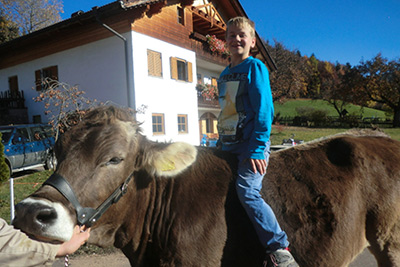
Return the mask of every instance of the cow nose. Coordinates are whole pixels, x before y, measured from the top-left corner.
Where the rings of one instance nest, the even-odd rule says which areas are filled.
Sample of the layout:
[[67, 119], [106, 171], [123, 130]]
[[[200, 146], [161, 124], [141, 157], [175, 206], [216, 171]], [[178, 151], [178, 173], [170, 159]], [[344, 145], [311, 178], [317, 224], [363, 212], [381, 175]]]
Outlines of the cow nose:
[[55, 209], [51, 207], [47, 207], [49, 208], [43, 208], [37, 211], [36, 216], [35, 214], [33, 218], [34, 222], [37, 222], [41, 224], [48, 225], [54, 223], [54, 222], [57, 218], [57, 214]]
[[32, 229], [35, 232], [40, 229], [44, 229], [54, 224], [57, 219], [57, 212], [53, 207], [41, 204], [42, 203], [27, 203], [21, 202], [16, 205], [15, 210], [15, 217], [13, 221], [13, 225], [17, 228], [24, 230]]

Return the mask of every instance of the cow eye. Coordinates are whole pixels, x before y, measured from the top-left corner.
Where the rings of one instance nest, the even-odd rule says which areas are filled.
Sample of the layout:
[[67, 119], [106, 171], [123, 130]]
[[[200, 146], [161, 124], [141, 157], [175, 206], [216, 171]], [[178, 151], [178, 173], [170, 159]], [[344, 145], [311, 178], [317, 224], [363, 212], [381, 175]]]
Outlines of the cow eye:
[[107, 165], [111, 165], [109, 164], [114, 165], [119, 164], [122, 160], [123, 159], [116, 157], [112, 157], [114, 158], [111, 158], [109, 162], [108, 161]]

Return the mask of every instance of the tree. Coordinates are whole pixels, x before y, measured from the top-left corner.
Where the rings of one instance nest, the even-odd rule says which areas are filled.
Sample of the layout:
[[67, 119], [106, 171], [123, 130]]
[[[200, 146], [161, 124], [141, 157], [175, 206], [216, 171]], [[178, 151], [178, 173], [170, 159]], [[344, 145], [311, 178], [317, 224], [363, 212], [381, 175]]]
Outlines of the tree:
[[283, 101], [288, 98], [295, 98], [304, 95], [306, 88], [305, 80], [306, 80], [308, 68], [306, 65], [306, 61], [304, 57], [302, 57], [298, 51], [290, 51], [281, 43], [275, 40], [275, 45], [273, 46], [269, 45], [267, 41], [265, 44], [269, 51], [277, 66], [277, 70], [271, 73], [270, 76], [271, 87], [274, 101]]
[[18, 27], [11, 22], [7, 20], [3, 13], [1, 9], [0, 10], [0, 44], [3, 43], [7, 42], [18, 37], [19, 36], [18, 31]]
[[[5, 161], [4, 150], [4, 146], [1, 141], [0, 144], [0, 185], [10, 177], [10, 170], [6, 162]], [[2, 138], [2, 135], [0, 132], [0, 142]]]
[[400, 59], [389, 61], [380, 54], [379, 54], [371, 60], [365, 62], [361, 62], [358, 69], [363, 78], [363, 94], [371, 100], [389, 107], [394, 112], [393, 123], [393, 127], [400, 127]]
[[321, 98], [320, 93], [321, 82], [320, 79], [320, 73], [318, 69], [319, 60], [316, 58], [314, 54], [313, 53], [309, 59], [308, 59], [307, 63], [310, 69], [310, 75], [308, 76], [307, 87], [307, 92], [309, 97], [316, 99]]
[[341, 82], [341, 78], [344, 72], [340, 65], [335, 66], [331, 63], [326, 61], [319, 61], [318, 66], [319, 77], [320, 83], [320, 94], [323, 100], [329, 104], [333, 106], [338, 113], [339, 117], [343, 118], [346, 115], [345, 108], [349, 103], [345, 99], [346, 94], [343, 96], [340, 86]]
[[43, 102], [46, 110], [45, 114], [50, 116], [50, 124], [52, 124], [56, 133], [56, 140], [57, 140], [60, 132], [64, 132], [81, 121], [87, 110], [95, 105], [97, 101], [88, 99], [89, 98], [84, 97], [85, 92], [80, 90], [77, 86], [72, 86], [68, 84], [57, 81], [50, 78], [46, 78], [42, 82], [44, 88], [34, 100], [36, 102]]
[[63, 7], [62, 0], [0, 0], [1, 5], [0, 7], [3, 11], [7, 19], [8, 20], [13, 22], [18, 28], [21, 34], [24, 35], [48, 26], [60, 21], [61, 19], [60, 13], [63, 13]]

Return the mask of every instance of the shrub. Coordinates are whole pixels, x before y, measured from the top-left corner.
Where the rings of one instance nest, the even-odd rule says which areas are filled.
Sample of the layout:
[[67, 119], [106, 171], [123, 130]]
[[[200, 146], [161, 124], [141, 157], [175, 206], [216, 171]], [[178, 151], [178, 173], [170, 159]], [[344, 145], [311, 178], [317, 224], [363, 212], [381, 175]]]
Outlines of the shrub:
[[326, 125], [328, 121], [328, 117], [327, 116], [329, 112], [326, 110], [318, 109], [314, 109], [316, 108], [305, 106], [301, 106], [303, 107], [298, 107], [294, 110], [299, 114], [299, 117], [308, 122], [309, 126], [321, 126]]
[[[7, 181], [10, 175], [10, 172], [8, 166], [5, 161], [4, 150], [4, 145], [0, 142], [0, 186], [3, 182]], [[2, 136], [1, 132], [0, 135], [0, 139], [1, 141]]]

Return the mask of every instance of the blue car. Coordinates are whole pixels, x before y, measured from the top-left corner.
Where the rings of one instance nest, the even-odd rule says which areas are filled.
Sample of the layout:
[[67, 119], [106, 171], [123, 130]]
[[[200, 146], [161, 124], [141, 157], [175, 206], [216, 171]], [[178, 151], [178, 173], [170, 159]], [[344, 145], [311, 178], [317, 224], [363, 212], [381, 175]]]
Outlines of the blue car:
[[51, 126], [39, 124], [28, 124], [24, 125], [0, 126], [0, 132], [2, 133], [2, 137], [1, 141], [4, 146], [4, 153], [6, 162], [9, 168], [10, 174], [21, 171], [35, 168], [43, 166], [46, 169], [53, 169], [56, 160], [53, 157], [53, 149], [55, 141], [54, 135]]

